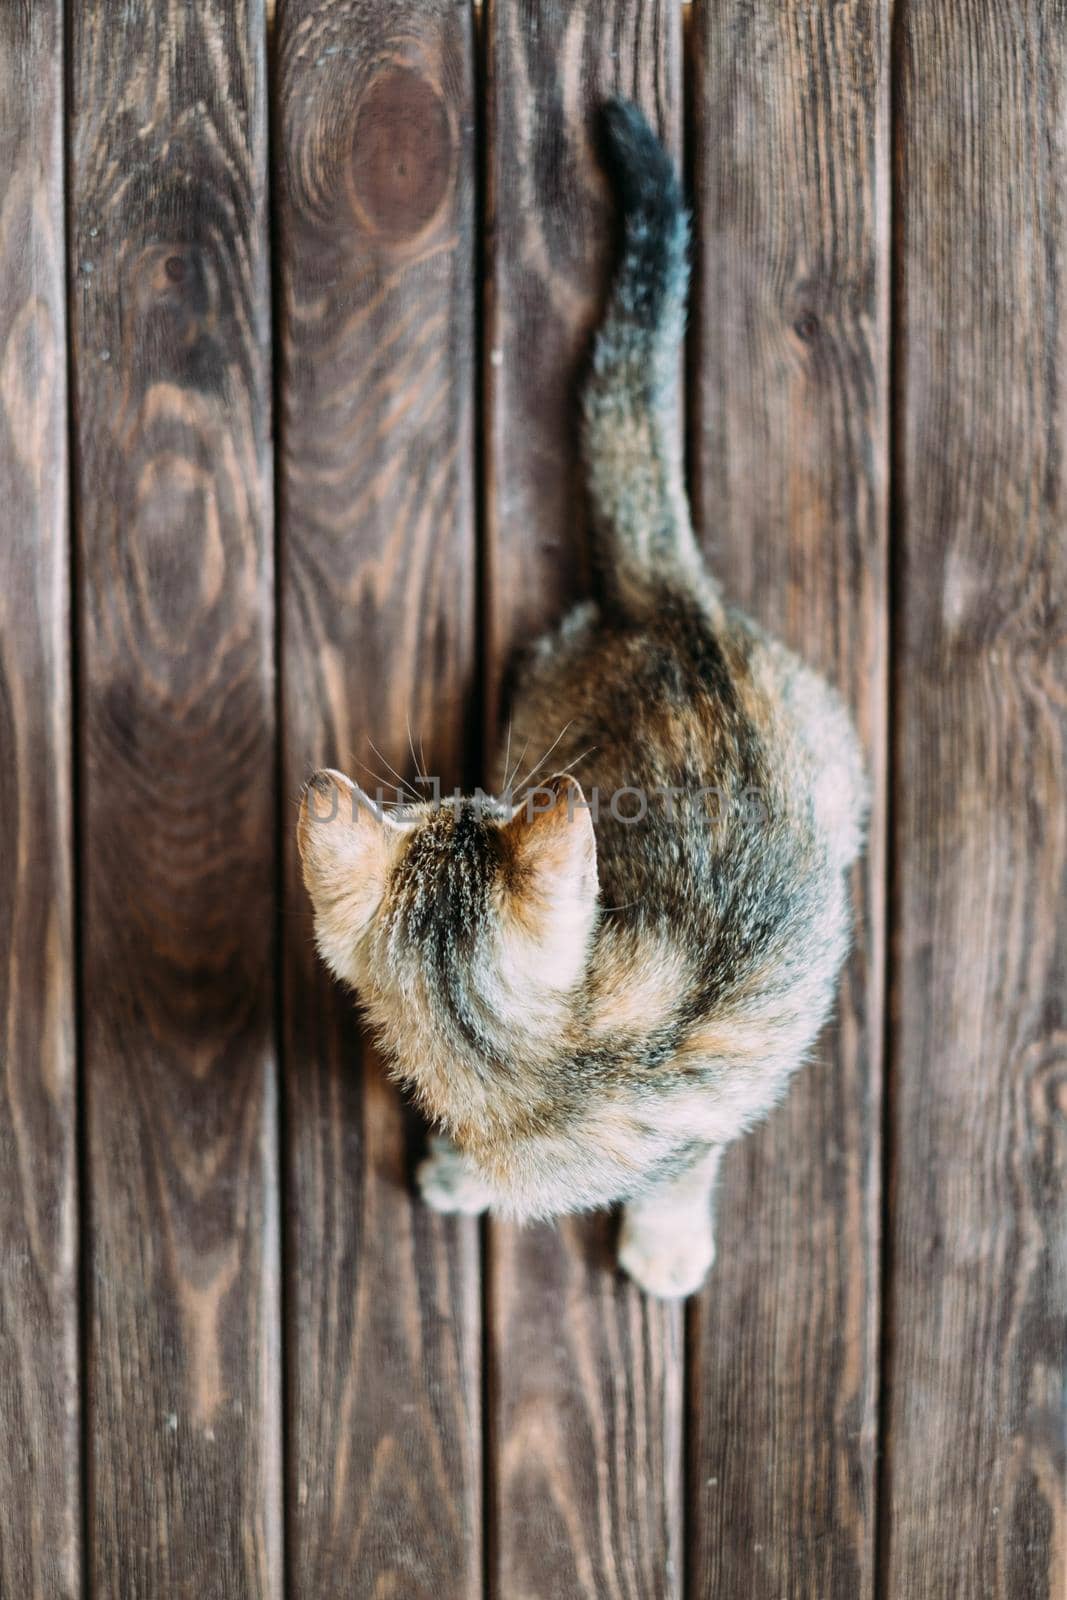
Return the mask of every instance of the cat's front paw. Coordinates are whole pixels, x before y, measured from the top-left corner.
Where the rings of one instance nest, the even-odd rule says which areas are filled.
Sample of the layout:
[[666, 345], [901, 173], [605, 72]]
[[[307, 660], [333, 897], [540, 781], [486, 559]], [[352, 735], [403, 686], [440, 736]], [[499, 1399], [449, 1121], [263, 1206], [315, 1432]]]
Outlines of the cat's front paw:
[[619, 1241], [618, 1258], [620, 1266], [643, 1291], [658, 1298], [669, 1299], [683, 1298], [700, 1289], [714, 1261], [714, 1240], [710, 1222], [702, 1219], [690, 1228], [673, 1231], [649, 1226], [624, 1215]]
[[430, 1140], [430, 1153], [416, 1168], [416, 1180], [425, 1203], [440, 1213], [480, 1214], [488, 1208], [492, 1196], [485, 1183], [464, 1154], [453, 1146], [447, 1138], [435, 1137]]

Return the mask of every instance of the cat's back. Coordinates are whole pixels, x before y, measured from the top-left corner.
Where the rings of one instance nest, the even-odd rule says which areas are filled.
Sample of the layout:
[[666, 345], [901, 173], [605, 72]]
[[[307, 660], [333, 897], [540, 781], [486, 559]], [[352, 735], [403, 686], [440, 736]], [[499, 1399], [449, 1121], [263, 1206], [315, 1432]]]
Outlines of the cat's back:
[[666, 594], [653, 616], [640, 624], [616, 620], [591, 605], [581, 606], [539, 645], [524, 674], [512, 738], [516, 748], [550, 752], [540, 776], [568, 768], [582, 784], [593, 806], [604, 891], [653, 892], [680, 877], [692, 888], [719, 877], [732, 861], [761, 845], [779, 853], [787, 838], [810, 853], [817, 843], [836, 865], [847, 866], [859, 849], [867, 791], [857, 738], [842, 700], [821, 677], [736, 610], [712, 617], [699, 604]]
[[603, 916], [591, 992], [595, 1026], [606, 1041], [622, 1019], [638, 1057], [694, 1071], [728, 1060], [774, 1074], [774, 1063], [792, 1062], [821, 1024], [848, 941], [849, 922], [843, 870], [858, 850], [866, 795], [858, 744], [841, 700], [817, 675], [738, 612], [714, 622], [697, 607], [674, 602], [642, 626], [621, 625], [585, 606], [542, 646], [526, 677], [514, 734], [544, 749], [559, 739], [546, 770], [572, 763], [594, 812]]

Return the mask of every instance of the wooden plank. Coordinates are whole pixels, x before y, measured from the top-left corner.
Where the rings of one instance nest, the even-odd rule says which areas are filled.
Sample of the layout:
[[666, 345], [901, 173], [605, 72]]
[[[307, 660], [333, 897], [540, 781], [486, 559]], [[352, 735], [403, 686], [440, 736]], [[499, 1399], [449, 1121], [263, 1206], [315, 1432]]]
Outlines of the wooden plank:
[[706, 549], [727, 593], [838, 684], [852, 704], [867, 750], [875, 800], [867, 852], [856, 873], [856, 948], [844, 974], [837, 1021], [780, 1111], [727, 1157], [718, 1204], [719, 1259], [692, 1318], [689, 1569], [694, 1592], [777, 1600], [784, 1594], [853, 1600], [873, 1594], [879, 1243], [886, 652], [888, 29], [884, 0], [828, 8], [809, 0], [697, 0], [692, 26], [693, 152], [698, 274], [693, 313], [691, 448], [695, 508]]
[[[475, 570], [474, 494], [475, 128], [472, 15], [450, 0], [284, 0], [279, 7], [276, 93], [282, 335], [282, 519], [284, 782], [293, 799], [311, 769], [329, 763], [365, 777], [356, 762], [413, 776], [406, 727], [447, 788], [463, 778], [465, 715], [473, 678]], [[411, 1192], [411, 1171], [424, 1139], [358, 1035], [354, 1004], [317, 964], [292, 830], [287, 831], [286, 1058], [289, 1198], [290, 1418], [293, 1600], [329, 1595], [481, 1598], [481, 1323], [477, 1224], [433, 1215]]]
[[0, 953], [0, 1437], [0, 1593], [50, 1600], [81, 1594], [77, 1274], [75, 1019], [72, 896], [72, 811], [65, 266], [63, 175], [63, 23], [59, 0], [0, 9], [0, 314], [0, 497], [5, 511], [0, 553]]
[[1067, 106], [1067, 12], [1052, 0], [969, 0], [946, 11], [907, 3], [901, 12], [898, 153], [900, 384], [896, 399], [900, 514], [896, 656], [896, 951], [892, 1015], [892, 1218], [887, 1389], [885, 1595], [1035, 1600], [1067, 1593], [1067, 1403], [1062, 1382], [1067, 1274], [1067, 1143], [1064, 1022], [1067, 741], [1065, 407], [1062, 388], [1067, 342], [1061, 299], [1067, 263], [1067, 168], [1062, 133]]
[[[487, 7], [488, 293], [486, 341], [487, 637], [490, 737], [496, 739], [496, 706], [509, 655], [587, 590], [589, 544], [576, 451], [578, 389], [589, 339], [603, 305], [614, 244], [611, 202], [595, 146], [594, 108], [611, 91], [637, 98], [676, 151], [681, 141], [681, 10], [669, 0], [647, 5], [635, 0], [490, 0]], [[488, 1288], [493, 1488], [491, 1593], [507, 1600], [675, 1596], [680, 1594], [682, 1310], [648, 1302], [614, 1270], [615, 1222], [600, 1217], [525, 1229], [491, 1223]]]
[[71, 254], [77, 419], [77, 499], [80, 566], [83, 919], [88, 1210], [90, 1523], [92, 1591], [101, 1595], [279, 1596], [281, 1581], [279, 1229], [272, 1013], [274, 802], [269, 326], [265, 184], [265, 29], [261, 0], [204, 0], [198, 5], [71, 7]]

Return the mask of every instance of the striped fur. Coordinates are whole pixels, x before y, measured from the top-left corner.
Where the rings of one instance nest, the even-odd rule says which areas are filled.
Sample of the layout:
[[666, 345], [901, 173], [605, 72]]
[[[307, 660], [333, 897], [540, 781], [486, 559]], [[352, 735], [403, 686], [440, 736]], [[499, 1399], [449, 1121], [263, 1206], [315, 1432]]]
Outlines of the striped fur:
[[607, 156], [622, 207], [622, 257], [596, 341], [583, 397], [583, 452], [597, 538], [597, 562], [604, 597], [634, 616], [654, 610], [666, 585], [689, 595], [704, 594], [713, 605], [717, 594], [703, 565], [693, 533], [686, 494], [678, 406], [680, 358], [688, 277], [688, 219], [674, 167], [636, 107], [617, 99], [604, 106], [602, 120]]
[[[670, 163], [636, 109], [613, 101], [604, 118], [624, 214], [622, 259], [585, 388], [585, 450], [598, 533], [602, 591], [529, 652], [514, 709], [513, 748], [551, 752], [559, 773], [538, 796], [537, 808], [469, 799], [375, 814], [354, 784], [336, 772], [317, 774], [300, 810], [299, 840], [322, 958], [359, 996], [400, 1079], [444, 1132], [418, 1174], [426, 1201], [441, 1209], [539, 1216], [625, 1201], [620, 1260], [651, 1293], [680, 1296], [697, 1287], [713, 1257], [710, 1192], [722, 1148], [752, 1125], [777, 1099], [826, 1018], [850, 933], [845, 873], [860, 848], [866, 793], [857, 742], [845, 710], [829, 686], [722, 601], [699, 556], [688, 515], [671, 406], [684, 311], [686, 218]], [[645, 797], [645, 815], [629, 823], [635, 790]]]

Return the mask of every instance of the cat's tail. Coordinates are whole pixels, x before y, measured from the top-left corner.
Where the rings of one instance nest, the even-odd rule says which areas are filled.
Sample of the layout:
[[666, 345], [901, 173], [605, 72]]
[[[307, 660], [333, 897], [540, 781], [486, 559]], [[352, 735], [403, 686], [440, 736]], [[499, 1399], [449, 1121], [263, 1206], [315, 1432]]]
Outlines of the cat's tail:
[[598, 563], [608, 597], [628, 613], [645, 613], [668, 588], [711, 588], [693, 534], [685, 483], [679, 408], [680, 354], [684, 330], [687, 283], [688, 218], [674, 164], [636, 105], [614, 98], [602, 108], [607, 157], [622, 211], [622, 253], [605, 315], [594, 342], [591, 368], [583, 394], [583, 454], [598, 540]]

